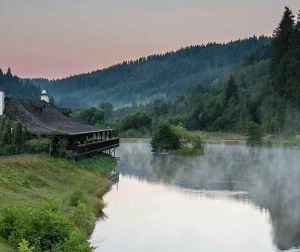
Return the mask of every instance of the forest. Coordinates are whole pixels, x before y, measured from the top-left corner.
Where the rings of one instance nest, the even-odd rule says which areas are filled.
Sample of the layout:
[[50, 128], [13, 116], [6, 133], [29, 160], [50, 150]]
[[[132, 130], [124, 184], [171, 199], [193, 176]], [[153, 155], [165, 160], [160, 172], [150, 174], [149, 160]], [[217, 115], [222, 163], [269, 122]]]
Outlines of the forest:
[[27, 79], [26, 80], [22, 80], [17, 76], [13, 75], [11, 70], [9, 67], [5, 74], [0, 67], [0, 90], [5, 92], [5, 95], [9, 97], [15, 97], [33, 99], [40, 97], [41, 91], [40, 87], [35, 85]]
[[[172, 96], [160, 97], [148, 103], [133, 102], [130, 106], [112, 109], [109, 116], [104, 122], [108, 125], [113, 127], [120, 136], [149, 135], [157, 126], [159, 121], [164, 121], [172, 125], [181, 125], [190, 130], [200, 130], [245, 133], [250, 122], [254, 122], [259, 125], [264, 133], [277, 135], [294, 136], [300, 133], [300, 115], [299, 111], [300, 105], [300, 13], [295, 17], [289, 8], [285, 7], [284, 15], [275, 29], [271, 40], [264, 37], [258, 39], [252, 38], [248, 40], [259, 44], [255, 50], [245, 55], [239, 64], [234, 65], [223, 78], [215, 79], [211, 82], [200, 81], [196, 84], [190, 82], [183, 84], [188, 88], [185, 92], [172, 98]], [[137, 129], [134, 122], [140, 117], [142, 112], [152, 119], [152, 123], [147, 125], [143, 124]], [[257, 43], [260, 39], [264, 40], [264, 43]], [[129, 129], [130, 121], [133, 126]], [[175, 88], [170, 84], [171, 89]]]
[[31, 79], [33, 83], [49, 91], [61, 107], [70, 107], [73, 109], [90, 106], [96, 106], [101, 102], [109, 101], [116, 107], [130, 104], [134, 101], [141, 103], [145, 103], [153, 101], [157, 98], [162, 97], [173, 100], [176, 96], [184, 94], [189, 86], [201, 83], [204, 85], [210, 85], [227, 76], [232, 72], [236, 65], [240, 64], [247, 55], [269, 42], [270, 38], [264, 36], [258, 37], [254, 36], [249, 38], [221, 44], [215, 43], [209, 43], [205, 45], [195, 45], [180, 49], [175, 52], [170, 52], [159, 55], [151, 55], [147, 57], [142, 57], [134, 61], [126, 61], [101, 70], [94, 71], [90, 73], [77, 75], [58, 80], [51, 81], [41, 78]]
[[89, 73], [72, 76], [59, 80], [49, 80], [42, 78], [24, 80], [12, 75], [10, 68], [5, 74], [0, 69], [0, 88], [9, 96], [29, 98], [39, 98], [41, 88], [49, 90], [51, 95], [55, 97], [56, 103], [59, 107], [70, 107], [74, 110], [73, 116], [82, 122], [95, 125], [104, 125], [114, 128], [116, 134], [123, 136], [151, 136], [160, 121], [164, 121], [171, 125], [184, 127], [189, 130], [197, 130], [231, 132], [245, 133], [250, 122], [254, 122], [259, 125], [264, 133], [268, 134], [292, 136], [300, 134], [300, 13], [295, 17], [291, 9], [286, 6], [283, 15], [273, 33], [272, 37], [257, 36], [221, 44], [211, 43], [204, 45], [194, 45], [161, 55], [153, 55], [141, 58], [135, 61], [128, 61], [100, 70]]

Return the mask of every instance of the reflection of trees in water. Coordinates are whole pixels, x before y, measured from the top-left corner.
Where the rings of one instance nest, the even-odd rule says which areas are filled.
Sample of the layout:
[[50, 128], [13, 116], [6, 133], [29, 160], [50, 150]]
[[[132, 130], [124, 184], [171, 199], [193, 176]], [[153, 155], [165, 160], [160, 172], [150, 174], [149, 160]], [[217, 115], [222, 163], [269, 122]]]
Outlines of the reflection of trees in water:
[[[205, 154], [201, 156], [192, 156], [156, 155], [150, 154], [150, 145], [143, 143], [131, 143], [129, 144], [123, 144], [119, 150], [121, 158], [118, 164], [118, 168], [121, 174], [136, 176], [139, 179], [146, 180], [152, 182], [161, 182], [174, 184], [183, 188], [194, 190], [185, 193], [196, 195], [200, 191], [213, 191], [212, 195], [218, 195], [218, 191], [247, 191], [251, 200], [263, 210], [264, 208], [269, 210], [274, 231], [274, 240], [280, 250], [287, 249], [300, 246], [300, 190], [299, 186], [300, 176], [300, 158], [299, 151], [294, 150], [270, 148], [253, 148], [242, 146], [214, 145], [209, 145], [205, 150]], [[240, 200], [240, 197], [234, 198], [233, 196], [233, 200]]]

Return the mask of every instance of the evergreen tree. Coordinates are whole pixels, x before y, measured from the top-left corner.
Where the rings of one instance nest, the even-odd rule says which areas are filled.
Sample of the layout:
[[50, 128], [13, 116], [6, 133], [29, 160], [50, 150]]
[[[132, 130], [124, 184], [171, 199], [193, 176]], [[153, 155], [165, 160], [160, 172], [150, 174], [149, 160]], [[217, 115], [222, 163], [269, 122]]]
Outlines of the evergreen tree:
[[291, 53], [291, 66], [290, 64], [291, 72], [291, 94], [293, 105], [294, 105], [299, 108], [300, 108], [300, 12], [299, 10], [297, 21], [295, 28]]
[[286, 98], [288, 98], [290, 94], [290, 59], [290, 55], [293, 44], [293, 40], [295, 25], [294, 16], [291, 10], [287, 7], [285, 7], [285, 11], [281, 20], [278, 26], [273, 33], [273, 37], [271, 45], [271, 54], [270, 73], [271, 81], [275, 89], [278, 93]]
[[12, 77], [13, 76], [12, 73], [10, 66], [7, 70], [6, 75], [6, 77]]
[[261, 145], [262, 143], [262, 141], [263, 133], [261, 128], [260, 125], [256, 124], [255, 122], [251, 121], [248, 126], [247, 135], [247, 145]]
[[19, 121], [14, 124], [13, 137], [13, 141], [14, 145], [19, 146], [19, 147], [23, 145], [23, 134], [22, 125], [20, 121]]
[[235, 82], [235, 80], [232, 74], [231, 75], [228, 81], [227, 82], [224, 93], [224, 99], [226, 103], [231, 97], [232, 97], [236, 99], [238, 99], [238, 90], [237, 86]]
[[2, 142], [3, 135], [5, 127], [6, 121], [6, 117], [4, 116], [3, 115], [1, 119], [0, 130], [0, 142]]
[[10, 123], [7, 120], [6, 122], [4, 128], [2, 139], [3, 146], [4, 145], [8, 145], [12, 143], [11, 127]]

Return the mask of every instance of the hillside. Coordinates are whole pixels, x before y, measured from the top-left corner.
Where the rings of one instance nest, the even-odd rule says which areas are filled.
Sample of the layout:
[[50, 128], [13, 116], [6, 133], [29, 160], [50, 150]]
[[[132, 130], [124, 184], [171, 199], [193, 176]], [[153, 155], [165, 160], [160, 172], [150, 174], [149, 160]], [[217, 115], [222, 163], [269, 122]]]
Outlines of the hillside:
[[11, 70], [9, 67], [6, 73], [3, 73], [2, 69], [0, 67], [0, 90], [5, 92], [5, 96], [10, 96], [22, 98], [34, 99], [38, 99], [41, 93], [40, 87], [35, 85], [27, 79], [20, 80], [20, 78], [16, 76], [13, 75]]
[[115, 106], [119, 106], [136, 101], [148, 101], [157, 97], [167, 97], [172, 99], [178, 95], [184, 94], [188, 86], [200, 83], [204, 85], [208, 85], [213, 83], [217, 80], [229, 76], [235, 66], [239, 64], [244, 60], [245, 56], [250, 54], [259, 47], [269, 42], [270, 38], [262, 36], [258, 38], [256, 36], [246, 39], [234, 41], [224, 44], [210, 43], [206, 45], [199, 45], [186, 47], [175, 52], [171, 52], [161, 55], [152, 55], [147, 57], [143, 57], [135, 61], [129, 61], [118, 64], [105, 69], [95, 71], [91, 73], [77, 75], [62, 79], [48, 82], [44, 79], [35, 79], [31, 81], [37, 85], [40, 84], [42, 88], [47, 88], [56, 101], [63, 107], [94, 106], [103, 101], [110, 101]]
[[148, 134], [161, 119], [172, 125], [182, 125], [189, 130], [198, 130], [247, 133], [248, 124], [252, 121], [260, 125], [263, 132], [273, 134], [277, 137], [285, 135], [293, 138], [300, 133], [300, 119], [299, 115], [300, 103], [300, 77], [299, 73], [300, 65], [300, 12], [296, 20], [290, 9], [286, 7], [282, 18], [274, 32], [271, 42], [265, 46], [258, 47], [254, 52], [246, 56], [243, 63], [235, 67], [231, 74], [213, 83], [209, 86], [201, 84], [190, 86], [184, 94], [172, 100], [164, 99], [158, 99], [153, 102], [120, 108], [114, 111], [111, 118], [116, 120], [110, 125], [124, 136], [132, 134], [131, 129], [139, 131], [146, 130], [127, 126], [134, 119], [138, 119], [140, 114], [132, 114], [142, 110], [153, 119], [153, 124], [148, 129]]

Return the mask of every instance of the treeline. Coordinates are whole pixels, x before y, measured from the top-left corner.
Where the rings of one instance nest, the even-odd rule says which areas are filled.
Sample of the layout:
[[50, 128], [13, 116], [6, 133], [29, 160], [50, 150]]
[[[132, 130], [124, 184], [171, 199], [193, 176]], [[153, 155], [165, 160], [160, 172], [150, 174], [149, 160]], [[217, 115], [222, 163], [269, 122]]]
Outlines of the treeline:
[[5, 95], [8, 96], [23, 98], [34, 99], [38, 99], [40, 96], [41, 92], [40, 87], [35, 85], [28, 80], [20, 80], [19, 76], [14, 76], [10, 68], [9, 67], [6, 73], [4, 73], [0, 68], [0, 90], [5, 92]]
[[5, 116], [2, 116], [0, 123], [0, 156], [12, 155], [25, 154], [23, 153], [48, 154], [49, 152], [51, 138], [33, 137], [30, 131], [18, 121], [13, 123], [11, 123], [7, 120]]
[[128, 61], [100, 70], [89, 73], [72, 76], [60, 80], [52, 81], [48, 81], [44, 79], [34, 79], [34, 83], [48, 89], [58, 102], [64, 107], [78, 108], [88, 106], [95, 106], [102, 101], [110, 101], [115, 106], [119, 106], [130, 103], [133, 101], [150, 101], [162, 95], [171, 100], [178, 95], [184, 94], [188, 86], [200, 83], [204, 85], [209, 85], [225, 77], [230, 75], [235, 66], [242, 62], [245, 56], [253, 52], [259, 47], [268, 43], [270, 39], [264, 36], [258, 37], [254, 36], [249, 38], [221, 44], [215, 43], [209, 43], [205, 45], [196, 45], [183, 48], [175, 52], [169, 52], [165, 54], [158, 54], [140, 58], [134, 61]]
[[233, 70], [230, 76], [214, 82], [209, 86], [201, 84], [190, 86], [184, 95], [177, 96], [173, 101], [164, 98], [158, 99], [145, 105], [134, 103], [130, 106], [117, 109], [112, 113], [116, 119], [138, 111], [142, 111], [152, 118], [154, 127], [162, 120], [172, 125], [182, 125], [189, 130], [202, 130], [246, 133], [248, 126], [252, 121], [261, 126], [262, 132], [280, 135], [296, 135], [300, 133], [300, 119], [299, 115], [300, 101], [300, 25], [300, 13], [296, 21], [290, 9], [286, 7], [284, 14], [278, 26], [274, 31], [271, 43], [260, 46], [256, 51], [247, 55], [242, 63]]

